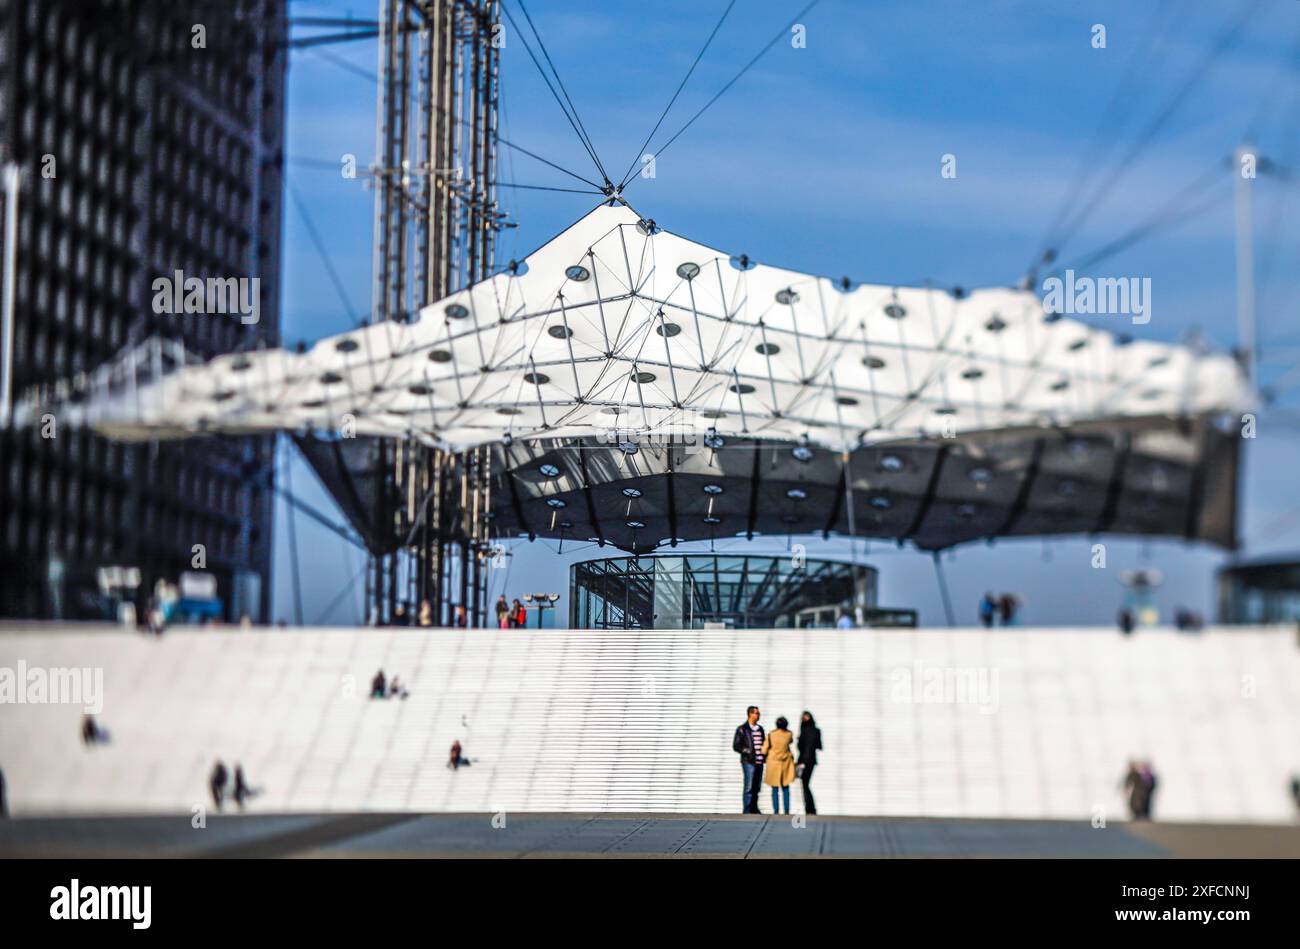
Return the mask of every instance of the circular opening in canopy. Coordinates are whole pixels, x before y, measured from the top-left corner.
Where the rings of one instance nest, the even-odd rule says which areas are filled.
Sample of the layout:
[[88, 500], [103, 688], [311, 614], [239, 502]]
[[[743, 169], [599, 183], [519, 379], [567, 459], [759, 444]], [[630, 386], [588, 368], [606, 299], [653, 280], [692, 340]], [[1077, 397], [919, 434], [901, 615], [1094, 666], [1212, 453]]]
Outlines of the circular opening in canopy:
[[546, 332], [552, 337], [558, 339], [566, 339], [573, 335], [571, 330], [564, 325], [560, 324], [549, 326]]
[[784, 305], [792, 304], [798, 301], [799, 297], [798, 293], [789, 288], [784, 288], [776, 292], [775, 297], [777, 303]]
[[722, 494], [724, 490], [722, 485], [712, 483], [704, 485], [702, 489], [705, 494], [714, 496]]
[[794, 500], [802, 500], [807, 498], [807, 493], [804, 489], [798, 488], [791, 488], [786, 491], [787, 498]]
[[586, 267], [576, 264], [566, 268], [565, 273], [566, 277], [571, 280], [577, 282], [584, 282], [590, 278], [590, 273]]
[[637, 498], [641, 497], [643, 493], [641, 489], [629, 486], [622, 489], [622, 493], [625, 497], [632, 498]]
[[452, 319], [463, 319], [469, 316], [469, 311], [464, 305], [457, 303], [449, 304], [445, 309], [446, 316]]
[[434, 350], [429, 353], [429, 360], [436, 363], [444, 363], [449, 362], [452, 358], [452, 354], [446, 350]]
[[742, 383], [730, 385], [729, 390], [734, 393], [739, 395], [750, 394], [756, 390], [753, 385]]
[[538, 470], [544, 477], [551, 478], [557, 477], [560, 473], [560, 468], [553, 464], [549, 463], [545, 463], [540, 465]]
[[777, 344], [767, 343], [760, 343], [755, 348], [756, 352], [765, 356], [775, 355], [780, 352], [780, 348]]
[[632, 381], [640, 385], [646, 384], [654, 382], [656, 378], [655, 374], [647, 371], [636, 371], [631, 374]]
[[548, 498], [546, 502], [549, 507], [556, 509], [561, 509], [567, 507], [567, 502], [560, 498], [551, 497], [553, 498]]
[[666, 338], [670, 338], [678, 335], [681, 331], [681, 327], [675, 323], [665, 322], [656, 327], [656, 332], [660, 335]]
[[550, 383], [550, 377], [544, 373], [534, 372], [528, 372], [523, 377], [524, 381], [530, 384], [537, 385], [544, 385]]
[[691, 280], [700, 273], [700, 269], [699, 265], [693, 262], [684, 262], [676, 268], [677, 275], [683, 279], [687, 280]]
[[888, 304], [884, 307], [884, 311], [885, 315], [893, 319], [903, 319], [907, 314], [906, 308], [896, 301]]

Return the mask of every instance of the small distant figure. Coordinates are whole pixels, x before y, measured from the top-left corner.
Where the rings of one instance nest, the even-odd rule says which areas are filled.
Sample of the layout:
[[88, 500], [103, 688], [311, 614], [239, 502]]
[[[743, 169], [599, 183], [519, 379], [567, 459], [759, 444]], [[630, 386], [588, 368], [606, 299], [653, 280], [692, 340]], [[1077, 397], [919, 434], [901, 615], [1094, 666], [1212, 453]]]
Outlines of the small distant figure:
[[160, 636], [165, 632], [166, 622], [162, 599], [156, 594], [150, 598], [146, 613], [149, 631], [156, 636]]
[[1140, 762], [1131, 760], [1122, 785], [1128, 793], [1128, 802], [1132, 820], [1150, 820], [1154, 794], [1157, 780], [1149, 762]]
[[527, 613], [526, 608], [517, 597], [513, 602], [512, 609], [511, 626], [515, 628], [526, 628], [527, 624]]
[[[1300, 812], [1300, 775], [1297, 775], [1291, 779], [1290, 788], [1291, 795], [1298, 812]], [[2, 772], [0, 772], [0, 795], [2, 795], [3, 784], [2, 777]]]
[[986, 592], [979, 602], [978, 613], [981, 625], [985, 628], [992, 628], [997, 610], [997, 602], [991, 592]]
[[392, 620], [392, 625], [397, 626], [408, 626], [409, 622], [406, 609], [404, 604], [398, 604], [395, 608]]
[[418, 618], [418, 623], [420, 627], [430, 627], [434, 625], [432, 605], [428, 599], [421, 600]]
[[503, 629], [508, 628], [510, 615], [510, 607], [503, 593], [497, 601], [495, 608], [495, 612], [498, 628]]
[[376, 674], [372, 680], [370, 694], [370, 699], [382, 699], [387, 697], [387, 681], [381, 668]]
[[246, 801], [258, 792], [249, 786], [246, 780], [244, 772], [241, 764], [236, 763], [234, 773], [234, 786], [232, 795], [239, 808], [243, 811]]
[[805, 710], [801, 717], [801, 726], [798, 738], [798, 759], [796, 767], [797, 775], [802, 783], [805, 813], [813, 816], [817, 813], [813, 794], [810, 787], [813, 772], [817, 763], [817, 752], [823, 749], [820, 730], [811, 712]]
[[467, 628], [468, 624], [468, 615], [465, 605], [457, 605], [455, 613], [455, 620], [457, 628]]
[[251, 629], [253, 624], [251, 618], [247, 612], [241, 614], [239, 625], [240, 629], [246, 631]]
[[854, 623], [852, 615], [847, 611], [841, 611], [836, 624], [837, 629], [850, 629], [854, 628]]
[[451, 770], [457, 770], [461, 767], [468, 767], [472, 762], [464, 755], [461, 744], [458, 740], [454, 740], [451, 746], [449, 755], [448, 766]]
[[219, 811], [223, 808], [225, 790], [228, 779], [227, 767], [218, 759], [215, 763], [209, 778], [209, 787], [215, 808]]
[[83, 742], [86, 746], [109, 743], [109, 736], [106, 730], [101, 729], [92, 715], [86, 714], [83, 718], [81, 732]]
[[784, 804], [784, 813], [790, 814], [790, 785], [796, 775], [795, 759], [790, 749], [795, 737], [788, 727], [788, 720], [784, 717], [777, 717], [775, 729], [768, 733], [761, 747], [761, 751], [766, 760], [763, 781], [770, 787], [774, 814], [781, 814], [780, 799]]
[[1118, 623], [1121, 633], [1127, 636], [1132, 634], [1134, 629], [1135, 623], [1134, 615], [1131, 609], [1126, 607], [1120, 610], [1118, 617]]
[[4, 772], [0, 768], [0, 818], [4, 818], [8, 817], [6, 787]]
[[400, 699], [406, 699], [410, 694], [401, 681], [399, 676], [395, 674], [392, 678], [388, 688], [387, 697], [396, 697]]
[[1018, 607], [1018, 599], [1014, 594], [1004, 593], [997, 601], [999, 616], [1002, 626], [1011, 626], [1014, 624]]

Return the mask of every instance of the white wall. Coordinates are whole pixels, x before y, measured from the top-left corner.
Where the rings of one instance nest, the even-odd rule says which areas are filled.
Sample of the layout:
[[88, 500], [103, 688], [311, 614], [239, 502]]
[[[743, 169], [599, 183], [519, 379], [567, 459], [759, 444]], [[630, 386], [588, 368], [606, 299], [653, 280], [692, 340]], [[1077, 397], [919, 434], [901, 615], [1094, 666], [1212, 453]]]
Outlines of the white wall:
[[[108, 746], [84, 750], [79, 739], [80, 705], [0, 704], [0, 757], [13, 814], [79, 811], [185, 811], [206, 801], [206, 778], [214, 758], [243, 762], [252, 784], [266, 789], [253, 805], [257, 811], [636, 810], [702, 812], [739, 811], [740, 771], [729, 741], [748, 704], [759, 704], [769, 727], [779, 713], [796, 722], [804, 707], [816, 713], [827, 745], [813, 785], [823, 814], [955, 815], [1090, 818], [1096, 808], [1116, 820], [1124, 808], [1118, 785], [1128, 756], [1150, 756], [1161, 778], [1155, 814], [1162, 819], [1288, 820], [1293, 812], [1286, 785], [1300, 766], [1300, 650], [1293, 630], [1146, 632], [1127, 640], [1111, 630], [1006, 630], [671, 632], [368, 630], [171, 632], [159, 640], [128, 633], [9, 626], [0, 631], [0, 666], [102, 668], [105, 701], [99, 721], [113, 736]], [[932, 676], [963, 668], [982, 674], [987, 693], [964, 697], [935, 691]], [[369, 701], [368, 680], [380, 667], [405, 679], [414, 694], [406, 701]], [[476, 764], [456, 774], [445, 769], [447, 749], [458, 737]]]

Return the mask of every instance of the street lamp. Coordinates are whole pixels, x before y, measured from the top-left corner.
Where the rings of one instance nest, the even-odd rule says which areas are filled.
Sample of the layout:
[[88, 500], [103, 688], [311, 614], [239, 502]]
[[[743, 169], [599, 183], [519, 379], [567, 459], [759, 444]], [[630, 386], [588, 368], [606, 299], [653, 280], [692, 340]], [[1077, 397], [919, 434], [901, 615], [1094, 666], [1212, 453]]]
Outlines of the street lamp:
[[524, 599], [526, 603], [535, 604], [538, 614], [538, 629], [543, 628], [543, 613], [546, 608], [554, 608], [555, 603], [559, 600], [561, 594], [555, 593], [534, 593], [524, 595]]

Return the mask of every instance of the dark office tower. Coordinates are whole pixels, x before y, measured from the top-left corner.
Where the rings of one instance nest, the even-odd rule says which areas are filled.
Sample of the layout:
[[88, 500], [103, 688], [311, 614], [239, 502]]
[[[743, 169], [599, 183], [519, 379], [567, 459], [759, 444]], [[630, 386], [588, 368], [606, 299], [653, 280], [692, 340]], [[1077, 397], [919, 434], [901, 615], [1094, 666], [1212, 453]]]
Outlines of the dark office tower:
[[[148, 371], [165, 371], [184, 349], [193, 358], [278, 344], [286, 18], [286, 0], [0, 0], [0, 162], [21, 168], [12, 356], [14, 396], [92, 371], [156, 336], [169, 341]], [[274, 442], [270, 439], [211, 438], [172, 443], [120, 443], [58, 422], [0, 432], [0, 615], [57, 618], [105, 615], [96, 577], [99, 567], [139, 567], [143, 590], [203, 563], [216, 580], [227, 618], [266, 617], [270, 583]], [[203, 313], [160, 313], [157, 279], [258, 282], [258, 322], [221, 309], [210, 293]]]

